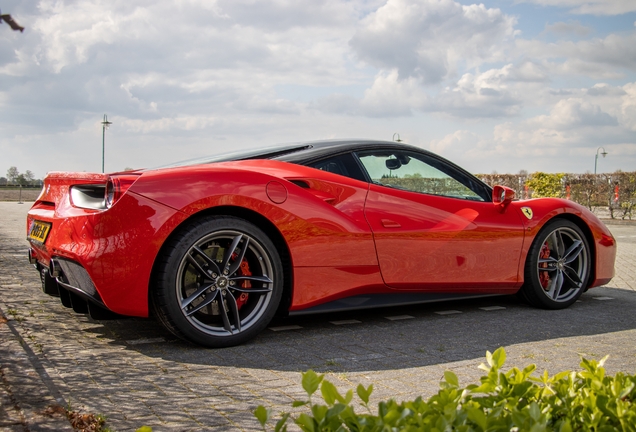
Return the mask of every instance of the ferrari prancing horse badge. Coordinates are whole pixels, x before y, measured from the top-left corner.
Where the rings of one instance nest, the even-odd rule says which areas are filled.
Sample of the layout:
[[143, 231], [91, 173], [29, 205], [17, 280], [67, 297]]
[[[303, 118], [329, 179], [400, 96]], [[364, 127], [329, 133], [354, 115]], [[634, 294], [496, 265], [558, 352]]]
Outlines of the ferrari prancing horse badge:
[[522, 207], [521, 210], [524, 215], [529, 219], [532, 219], [533, 215], [533, 212], [531, 208], [527, 207]]

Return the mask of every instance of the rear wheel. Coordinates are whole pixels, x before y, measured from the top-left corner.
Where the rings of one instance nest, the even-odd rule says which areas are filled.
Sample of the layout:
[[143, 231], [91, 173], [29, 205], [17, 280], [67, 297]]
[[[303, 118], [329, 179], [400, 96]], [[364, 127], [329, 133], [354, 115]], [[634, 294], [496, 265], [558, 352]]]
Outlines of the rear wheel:
[[223, 347], [237, 345], [254, 337], [267, 326], [276, 312], [283, 290], [283, 271], [278, 251], [266, 234], [248, 221], [233, 217], [217, 216], [200, 219], [185, 226], [167, 245], [156, 272], [157, 287], [153, 292], [153, 302], [156, 314], [164, 325], [176, 335], [202, 345], [213, 347]]
[[590, 272], [590, 249], [586, 238], [582, 231], [573, 223], [564, 219], [557, 219], [550, 222], [539, 232], [532, 245], [527, 258], [525, 269], [525, 282], [521, 290], [522, 296], [532, 305], [549, 309], [560, 309], [565, 308], [576, 302], [587, 286]]

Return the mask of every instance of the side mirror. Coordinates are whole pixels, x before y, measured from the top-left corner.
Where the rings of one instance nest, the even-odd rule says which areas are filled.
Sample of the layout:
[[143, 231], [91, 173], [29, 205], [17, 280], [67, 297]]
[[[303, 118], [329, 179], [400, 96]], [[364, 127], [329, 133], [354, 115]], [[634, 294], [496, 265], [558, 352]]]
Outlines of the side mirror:
[[512, 189], [504, 186], [496, 185], [493, 189], [492, 198], [493, 204], [499, 207], [499, 211], [503, 213], [509, 204], [514, 200], [515, 196], [515, 191]]

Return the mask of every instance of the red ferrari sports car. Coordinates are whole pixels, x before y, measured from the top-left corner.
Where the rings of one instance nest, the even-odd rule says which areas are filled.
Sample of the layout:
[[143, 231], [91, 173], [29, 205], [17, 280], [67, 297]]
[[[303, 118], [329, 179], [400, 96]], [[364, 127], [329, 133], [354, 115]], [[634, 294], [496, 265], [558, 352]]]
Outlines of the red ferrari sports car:
[[217, 347], [237, 345], [258, 335], [277, 314], [295, 314], [396, 305], [519, 292], [531, 305], [553, 309], [569, 307], [586, 289], [608, 283], [614, 275], [615, 241], [608, 229], [586, 208], [566, 200], [550, 198], [514, 201], [514, 190], [500, 186], [491, 187], [452, 163], [418, 147], [383, 141], [353, 140], [303, 143], [183, 162], [165, 167], [109, 174], [54, 172], [47, 174], [42, 192], [28, 214], [29, 261], [40, 271], [44, 293], [59, 296], [64, 305], [100, 320], [114, 314], [141, 317], [155, 315], [173, 334], [201, 345]]

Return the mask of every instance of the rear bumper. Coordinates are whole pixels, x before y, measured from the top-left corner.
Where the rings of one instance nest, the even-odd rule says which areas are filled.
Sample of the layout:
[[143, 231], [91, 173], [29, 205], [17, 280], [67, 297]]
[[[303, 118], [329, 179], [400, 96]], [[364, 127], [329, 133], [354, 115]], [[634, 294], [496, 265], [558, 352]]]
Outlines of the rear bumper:
[[[133, 193], [126, 193], [110, 210], [100, 211], [84, 210], [65, 206], [63, 201], [54, 208], [35, 204], [29, 212], [27, 219], [27, 230], [35, 220], [51, 223], [51, 230], [44, 243], [30, 241], [29, 261], [46, 274], [56, 282], [48, 285], [57, 286], [63, 304], [70, 297], [70, 307], [79, 312], [87, 313], [86, 303], [121, 315], [147, 317], [149, 313], [148, 290], [155, 259], [166, 238], [175, 227], [185, 219], [185, 215], [173, 209]], [[55, 288], [51, 287], [50, 294], [55, 295]], [[76, 307], [80, 302], [86, 305]]]
[[88, 314], [94, 319], [98, 320], [117, 318], [121, 316], [109, 310], [105, 305], [85, 269], [77, 263], [67, 260], [57, 259], [51, 260], [51, 268], [43, 266], [32, 258], [34, 254], [33, 249], [29, 249], [28, 258], [40, 273], [43, 293], [60, 298], [61, 303], [66, 307], [71, 308], [77, 313]]

